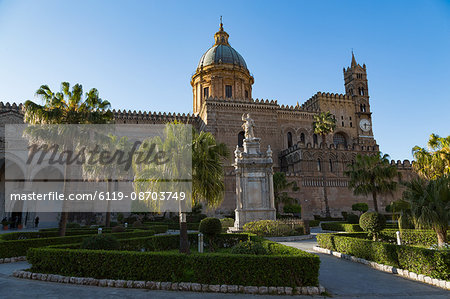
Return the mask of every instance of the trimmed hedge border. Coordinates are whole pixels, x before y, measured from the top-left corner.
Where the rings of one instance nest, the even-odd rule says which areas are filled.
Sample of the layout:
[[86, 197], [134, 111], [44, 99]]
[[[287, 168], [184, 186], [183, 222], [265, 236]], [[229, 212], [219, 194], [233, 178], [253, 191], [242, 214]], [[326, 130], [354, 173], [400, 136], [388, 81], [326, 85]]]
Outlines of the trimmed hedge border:
[[[120, 245], [120, 250], [125, 251], [140, 251], [143, 249], [146, 251], [161, 251], [178, 249], [180, 244], [179, 235], [159, 235], [157, 236], [150, 236], [133, 238], [121, 239], [118, 240]], [[219, 247], [229, 248], [240, 242], [249, 241], [253, 237], [246, 234], [221, 234], [215, 238]], [[76, 243], [46, 246], [47, 248], [68, 249], [80, 249], [80, 242]], [[189, 233], [188, 236], [189, 243], [195, 247], [198, 243], [198, 233]]]
[[363, 231], [359, 225], [357, 224], [352, 224], [341, 222], [322, 222], [320, 225], [323, 230], [334, 231], [356, 232], [361, 232]]
[[[27, 239], [46, 238], [59, 237], [57, 229], [47, 229], [36, 232], [15, 232], [0, 234], [0, 245], [2, 241], [23, 240]], [[86, 235], [93, 234], [98, 234], [98, 228], [81, 228], [79, 229], [70, 229], [66, 231], [66, 236]], [[125, 232], [132, 232], [140, 230], [154, 230], [155, 234], [167, 232], [169, 226], [165, 225], [155, 225], [150, 227], [134, 228], [127, 228]], [[102, 233], [111, 233], [112, 228], [102, 228]]]
[[[30, 270], [34, 272], [51, 273], [74, 276], [93, 277], [97, 279], [120, 279], [181, 282], [185, 281], [213, 285], [220, 283], [225, 284], [250, 285], [263, 286], [267, 284], [290, 287], [318, 286], [318, 276], [320, 260], [316, 255], [274, 242], [263, 240], [263, 245], [269, 251], [271, 255], [240, 255], [228, 253], [207, 253], [186, 255], [175, 252], [149, 251], [145, 252], [135, 251], [114, 251], [71, 249], [41, 248], [32, 248], [28, 250], [27, 259], [32, 265]], [[170, 250], [179, 247], [179, 235], [169, 235], [137, 239], [123, 240], [123, 244], [129, 243], [127, 250], [139, 250], [144, 243], [146, 250]], [[217, 241], [229, 247], [245, 239], [254, 238], [246, 234], [223, 234]], [[188, 238], [194, 243], [197, 236], [191, 233]]]
[[[61, 237], [42, 238], [28, 239], [5, 241], [0, 242], [0, 258], [8, 258], [22, 256], [26, 255], [29, 248], [46, 247], [44, 246], [67, 244], [80, 243], [82, 239], [92, 235], [93, 234], [86, 234], [84, 235], [80, 235]], [[119, 239], [124, 239], [134, 237], [144, 237], [155, 234], [152, 230], [136, 230], [132, 232], [112, 233], [112, 235]]]
[[16, 271], [12, 273], [14, 277], [19, 278], [62, 283], [103, 287], [130, 288], [140, 289], [159, 290], [182, 291], [204, 292], [225, 293], [263, 294], [284, 295], [318, 295], [326, 292], [325, 288], [321, 285], [317, 286], [298, 287], [287, 287], [247, 286], [239, 285], [215, 285], [185, 282], [174, 283], [170, 282], [146, 281], [121, 280], [103, 279], [64, 276], [60, 275], [37, 273], [26, 271]]
[[369, 240], [364, 238], [365, 233], [339, 233], [337, 234], [321, 234], [317, 235], [317, 240], [320, 247], [345, 254], [351, 255], [378, 263], [385, 264], [396, 268], [405, 269], [409, 271], [439, 279], [450, 280], [450, 251], [431, 250], [425, 248], [403, 245], [399, 245], [376, 241]]
[[[436, 233], [432, 230], [405, 229], [404, 229], [400, 231], [401, 235], [402, 244], [407, 245], [414, 245], [431, 246], [438, 243], [437, 237]], [[396, 232], [399, 229], [385, 229], [380, 232], [379, 237], [386, 241], [392, 242], [396, 242]], [[450, 241], [450, 231], [447, 231], [447, 237]]]
[[409, 279], [418, 281], [439, 287], [450, 291], [450, 281], [439, 279], [434, 278], [413, 272], [403, 269], [401, 269], [391, 266], [370, 261], [350, 255], [316, 246], [312, 249], [318, 252], [332, 255], [336, 257], [367, 265], [377, 270], [389, 273], [396, 274]]

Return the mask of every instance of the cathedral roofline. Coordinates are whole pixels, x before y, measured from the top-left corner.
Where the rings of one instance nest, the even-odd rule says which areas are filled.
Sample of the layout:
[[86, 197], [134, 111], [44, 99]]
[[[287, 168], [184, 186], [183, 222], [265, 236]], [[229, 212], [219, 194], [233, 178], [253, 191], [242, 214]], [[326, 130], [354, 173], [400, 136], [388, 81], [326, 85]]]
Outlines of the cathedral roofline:
[[[155, 112], [140, 111], [136, 111], [116, 109], [109, 109], [114, 115], [116, 119], [130, 119], [153, 120], [165, 120], [169, 121], [176, 120], [189, 120], [189, 119], [197, 121], [198, 116], [193, 114], [187, 113]], [[12, 110], [22, 114], [24, 113], [23, 108], [24, 107], [22, 103], [19, 104], [7, 102], [0, 102], [0, 113], [4, 110], [8, 111]]]

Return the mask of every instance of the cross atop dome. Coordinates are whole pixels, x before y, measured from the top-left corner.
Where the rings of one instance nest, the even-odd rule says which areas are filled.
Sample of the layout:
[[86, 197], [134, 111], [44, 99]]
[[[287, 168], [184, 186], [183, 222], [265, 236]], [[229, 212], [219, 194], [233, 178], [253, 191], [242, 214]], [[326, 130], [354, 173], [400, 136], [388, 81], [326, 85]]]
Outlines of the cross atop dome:
[[214, 37], [215, 41], [215, 44], [213, 45], [229, 45], [228, 40], [229, 36], [227, 32], [224, 31], [223, 26], [222, 19], [222, 15], [220, 18], [220, 26], [219, 31], [215, 33]]

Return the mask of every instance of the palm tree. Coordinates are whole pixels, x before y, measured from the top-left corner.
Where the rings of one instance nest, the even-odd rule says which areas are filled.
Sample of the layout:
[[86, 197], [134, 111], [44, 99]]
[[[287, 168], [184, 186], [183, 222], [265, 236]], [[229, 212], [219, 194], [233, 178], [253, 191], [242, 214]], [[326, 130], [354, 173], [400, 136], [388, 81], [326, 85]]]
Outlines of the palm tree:
[[290, 182], [287, 181], [285, 173], [281, 172], [276, 172], [273, 176], [274, 197], [275, 201], [275, 207], [278, 213], [279, 211], [279, 205], [280, 203], [285, 204], [283, 205], [293, 203], [294, 199], [288, 196], [287, 189], [292, 189], [292, 191], [296, 191], [299, 189], [294, 181]]
[[[82, 84], [75, 84], [71, 91], [69, 82], [61, 82], [61, 91], [54, 93], [47, 85], [43, 85], [37, 90], [36, 95], [44, 102], [42, 106], [32, 101], [26, 101], [24, 105], [24, 121], [30, 124], [101, 124], [110, 122], [113, 117], [112, 112], [107, 110], [110, 106], [109, 102], [100, 98], [97, 89], [93, 88], [83, 96]], [[72, 150], [75, 145], [71, 142], [77, 142], [66, 135], [67, 129], [60, 126], [57, 134], [33, 134], [33, 131], [30, 132], [34, 139], [47, 143], [55, 143], [55, 138], [65, 135], [64, 138], [72, 141], [69, 143], [64, 143], [60, 151]], [[63, 208], [59, 224], [59, 235], [64, 237], [68, 216], [68, 212]], [[63, 192], [66, 193], [67, 164], [64, 165], [64, 183]]]
[[397, 220], [398, 226], [400, 231], [402, 231], [404, 227], [405, 228], [409, 228], [411, 221], [410, 223], [411, 215], [411, 206], [409, 202], [403, 199], [398, 199], [400, 200], [393, 201], [390, 205], [386, 207], [386, 211], [388, 212], [392, 212], [393, 213], [392, 218], [393, 216], [393, 220]]
[[[175, 123], [170, 123], [166, 125], [166, 132], [164, 141], [155, 136], [150, 142], [154, 143], [158, 149], [162, 149], [169, 156], [168, 163], [161, 165], [133, 165], [135, 173], [135, 187], [136, 191], [157, 190], [166, 173], [172, 178], [186, 177], [183, 173], [189, 173], [192, 179], [192, 203], [204, 202], [210, 207], [218, 206], [223, 200], [224, 192], [224, 179], [223, 162], [229, 155], [229, 151], [224, 143], [217, 143], [213, 135], [208, 132], [202, 132], [198, 133], [192, 129], [192, 137], [188, 148], [186, 143], [185, 136], [187, 132], [182, 129], [178, 132], [178, 127], [188, 127]], [[187, 233], [186, 213], [180, 209], [180, 253], [189, 253], [189, 247]], [[180, 165], [180, 161], [186, 162], [187, 158], [182, 155], [191, 149], [192, 168], [187, 169], [187, 164]], [[181, 156], [177, 155], [181, 152]]]
[[[329, 133], [333, 132], [336, 126], [336, 121], [334, 116], [329, 112], [321, 112], [314, 116], [314, 120], [313, 125], [314, 133], [322, 136], [322, 142], [325, 147], [326, 143], [326, 137]], [[324, 170], [322, 170], [323, 176], [323, 180], [324, 200], [326, 212], [326, 217], [331, 217], [330, 211], [327, 194], [326, 183], [326, 174]]]
[[367, 195], [372, 194], [373, 202], [375, 211], [378, 212], [377, 195], [379, 194], [390, 193], [396, 190], [397, 184], [394, 180], [399, 174], [397, 169], [394, 165], [390, 165], [388, 160], [389, 156], [386, 154], [382, 155], [380, 152], [376, 155], [362, 155], [358, 154], [354, 164], [349, 164], [348, 166], [349, 170], [344, 172], [350, 179], [349, 188], [353, 189], [354, 195]]
[[193, 174], [192, 172], [193, 195], [194, 202], [204, 202], [210, 207], [217, 207], [223, 201], [224, 191], [224, 177], [223, 164], [224, 160], [228, 158], [230, 154], [227, 146], [223, 143], [218, 143], [215, 139], [214, 135], [208, 132], [193, 132], [192, 158]]
[[428, 181], [422, 178], [418, 178], [414, 179], [410, 182], [405, 183], [407, 188], [404, 194], [404, 199], [410, 203], [411, 207], [411, 213], [413, 221], [416, 227], [421, 228], [428, 228], [430, 227], [436, 232], [438, 241], [438, 246], [441, 247], [446, 243], [448, 225], [450, 218], [450, 175], [443, 175], [443, 176], [433, 180]]
[[[100, 156], [100, 152], [105, 151], [109, 153], [115, 153], [116, 151], [120, 151], [126, 153], [130, 152], [131, 145], [126, 136], [120, 137], [107, 132], [101, 132], [101, 130], [96, 131], [95, 138], [85, 140], [77, 146], [81, 147], [96, 148], [100, 147], [99, 151], [90, 150], [86, 151], [88, 152], [86, 159], [99, 160]], [[85, 163], [82, 164], [82, 170], [84, 178], [93, 181], [104, 181], [106, 184], [106, 192], [110, 192], [110, 187], [111, 179], [117, 180], [124, 179], [129, 177], [130, 172], [124, 168], [124, 164], [115, 162], [111, 163], [93, 163], [95, 164]], [[107, 200], [107, 204], [105, 226], [110, 228], [111, 216], [111, 201]], [[92, 157], [91, 155], [96, 155]]]
[[441, 137], [435, 134], [431, 134], [427, 145], [428, 149], [416, 146], [411, 150], [415, 159], [413, 163], [413, 167], [416, 172], [422, 177], [429, 180], [435, 179], [444, 175], [445, 174], [450, 174], [450, 136], [445, 137]]
[[[192, 146], [192, 181], [193, 199], [194, 203], [204, 202], [209, 207], [216, 207], [220, 205], [224, 197], [224, 177], [223, 162], [229, 157], [230, 153], [225, 143], [221, 143], [217, 142], [214, 136], [209, 132], [199, 132], [193, 131]], [[186, 235], [185, 247], [187, 245], [187, 224], [183, 231]], [[180, 229], [180, 235], [182, 232]]]

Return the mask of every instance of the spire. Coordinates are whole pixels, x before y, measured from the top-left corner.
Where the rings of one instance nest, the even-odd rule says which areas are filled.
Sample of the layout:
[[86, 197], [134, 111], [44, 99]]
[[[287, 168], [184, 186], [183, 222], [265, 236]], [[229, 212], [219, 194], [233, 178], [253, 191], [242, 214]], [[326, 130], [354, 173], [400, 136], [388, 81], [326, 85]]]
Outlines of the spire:
[[220, 26], [219, 31], [215, 33], [214, 38], [215, 40], [215, 44], [213, 45], [221, 45], [221, 44], [225, 45], [229, 45], [228, 40], [229, 34], [224, 31], [223, 26], [222, 20], [222, 16], [220, 16]]
[[357, 63], [352, 49], [352, 58], [351, 67], [357, 66]]

